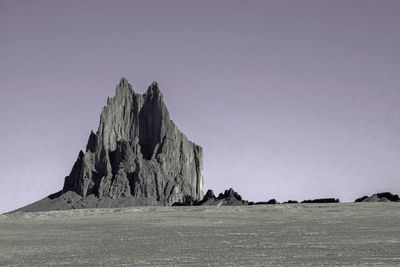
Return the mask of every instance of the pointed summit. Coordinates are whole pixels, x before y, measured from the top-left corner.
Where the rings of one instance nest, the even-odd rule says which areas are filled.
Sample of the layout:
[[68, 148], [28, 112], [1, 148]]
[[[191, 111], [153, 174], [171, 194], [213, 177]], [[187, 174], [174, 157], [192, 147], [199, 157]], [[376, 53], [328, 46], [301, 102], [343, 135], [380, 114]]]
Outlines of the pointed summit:
[[119, 84], [121, 86], [127, 85], [128, 84], [128, 80], [124, 77], [122, 77]]
[[146, 95], [152, 96], [156, 96], [155, 95], [163, 97], [163, 96], [159, 87], [159, 84], [155, 81], [154, 80], [148, 88], [146, 92]]
[[153, 81], [149, 87], [150, 88], [155, 88], [159, 90], [159, 85], [157, 81]]
[[124, 77], [122, 77], [119, 83], [116, 88], [116, 96], [118, 96], [123, 95], [123, 96], [132, 94], [133, 92], [133, 88], [131, 84], [129, 84], [128, 80]]

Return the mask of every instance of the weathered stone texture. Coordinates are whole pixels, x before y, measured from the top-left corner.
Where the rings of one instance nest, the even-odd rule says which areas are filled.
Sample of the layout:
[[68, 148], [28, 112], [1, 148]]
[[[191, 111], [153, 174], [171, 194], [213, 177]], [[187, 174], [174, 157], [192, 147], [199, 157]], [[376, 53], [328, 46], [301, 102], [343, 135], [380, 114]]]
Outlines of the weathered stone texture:
[[126, 79], [122, 78], [116, 89], [116, 95], [108, 99], [107, 104], [102, 110], [99, 127], [96, 133], [91, 132], [85, 152], [80, 152], [78, 158], [71, 171], [70, 175], [66, 177], [63, 192], [73, 191], [84, 197], [93, 194], [99, 197], [145, 199], [147, 203], [153, 203], [165, 205], [183, 201], [185, 196], [190, 196], [195, 200], [201, 200], [203, 196], [202, 157], [202, 148], [187, 139], [185, 135], [181, 133], [170, 118], [157, 82], [152, 83], [145, 94], [136, 94]]

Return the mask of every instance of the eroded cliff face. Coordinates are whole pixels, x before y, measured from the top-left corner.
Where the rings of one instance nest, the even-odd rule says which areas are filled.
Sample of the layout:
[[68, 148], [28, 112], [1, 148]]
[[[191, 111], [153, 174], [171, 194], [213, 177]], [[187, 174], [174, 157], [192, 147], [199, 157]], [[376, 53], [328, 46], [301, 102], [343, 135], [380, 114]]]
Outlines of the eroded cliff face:
[[107, 104], [102, 110], [99, 127], [96, 133], [91, 132], [85, 152], [81, 151], [71, 171], [70, 175], [66, 177], [62, 193], [73, 191], [84, 197], [94, 195], [100, 198], [124, 199], [128, 198], [136, 200], [135, 203], [148, 205], [155, 204], [167, 205], [183, 201], [185, 196], [190, 196], [199, 201], [203, 197], [202, 154], [202, 148], [190, 141], [179, 130], [170, 118], [157, 82], [153, 82], [145, 94], [136, 94], [127, 80], [123, 78], [117, 86], [115, 96], [108, 99]]

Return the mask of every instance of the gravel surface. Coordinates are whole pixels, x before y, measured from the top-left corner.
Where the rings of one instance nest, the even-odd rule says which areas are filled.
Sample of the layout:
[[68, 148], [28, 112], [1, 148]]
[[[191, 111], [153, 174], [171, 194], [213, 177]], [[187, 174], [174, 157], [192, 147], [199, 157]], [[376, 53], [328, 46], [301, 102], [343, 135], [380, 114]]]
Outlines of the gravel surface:
[[338, 204], [298, 204], [230, 207], [137, 207], [114, 209], [94, 209], [6, 214], [0, 215], [0, 266], [96, 266], [100, 265], [109, 266], [274, 266], [278, 265], [291, 266], [345, 266], [400, 266], [400, 203], [342, 203]]

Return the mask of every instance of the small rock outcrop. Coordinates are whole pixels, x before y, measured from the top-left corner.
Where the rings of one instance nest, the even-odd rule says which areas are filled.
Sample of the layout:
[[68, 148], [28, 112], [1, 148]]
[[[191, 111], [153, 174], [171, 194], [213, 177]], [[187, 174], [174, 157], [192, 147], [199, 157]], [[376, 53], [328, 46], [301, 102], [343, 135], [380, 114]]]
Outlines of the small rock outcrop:
[[279, 204], [276, 199], [271, 199], [269, 200], [265, 202], [266, 201], [254, 202], [249, 202], [249, 205], [270, 205]]
[[385, 193], [380, 193], [374, 194], [371, 196], [364, 196], [355, 200], [355, 202], [400, 202], [400, 199], [398, 195], [397, 194], [393, 195], [392, 193], [388, 192], [383, 192]]
[[250, 203], [247, 201], [243, 200], [241, 196], [231, 188], [222, 193], [220, 193], [216, 198], [213, 191], [212, 190], [208, 190], [206, 194], [204, 196], [202, 200], [198, 201], [194, 201], [190, 202], [190, 201], [177, 202], [172, 205], [175, 206], [226, 206], [230, 206], [247, 205]]
[[243, 199], [241, 195], [231, 188], [230, 188], [224, 192], [219, 194], [218, 197], [215, 197], [213, 192], [212, 191], [208, 193], [207, 199], [203, 199], [201, 205], [220, 206], [233, 206], [248, 205], [248, 201], [244, 200]]
[[321, 199], [305, 200], [300, 203], [338, 203], [341, 201], [337, 198], [323, 198]]
[[278, 204], [278, 201], [275, 199], [270, 199], [269, 202], [268, 200], [266, 204], [271, 205]]
[[[80, 151], [76, 161], [70, 173], [65, 179], [63, 190], [53, 195], [57, 198], [68, 192], [74, 192], [74, 199], [81, 202], [89, 196], [94, 196], [107, 206], [154, 205], [170, 205], [176, 202], [199, 201], [203, 198], [202, 148], [189, 140], [177, 127], [171, 119], [158, 84], [154, 81], [143, 95], [134, 92], [132, 85], [123, 77], [116, 88], [115, 96], [107, 100], [107, 105], [102, 109], [98, 131], [90, 133], [85, 151]], [[59, 204], [64, 210], [72, 207]], [[89, 203], [86, 207], [95, 206]], [[54, 202], [55, 198], [47, 198]], [[52, 209], [50, 203], [48, 209]]]
[[282, 203], [283, 204], [296, 204], [299, 202], [295, 200], [289, 200]]
[[220, 193], [218, 197], [217, 198], [218, 200], [223, 199], [229, 200], [233, 199], [237, 200], [242, 201], [242, 197], [236, 192], [231, 188], [227, 190], [226, 189], [224, 193]]

